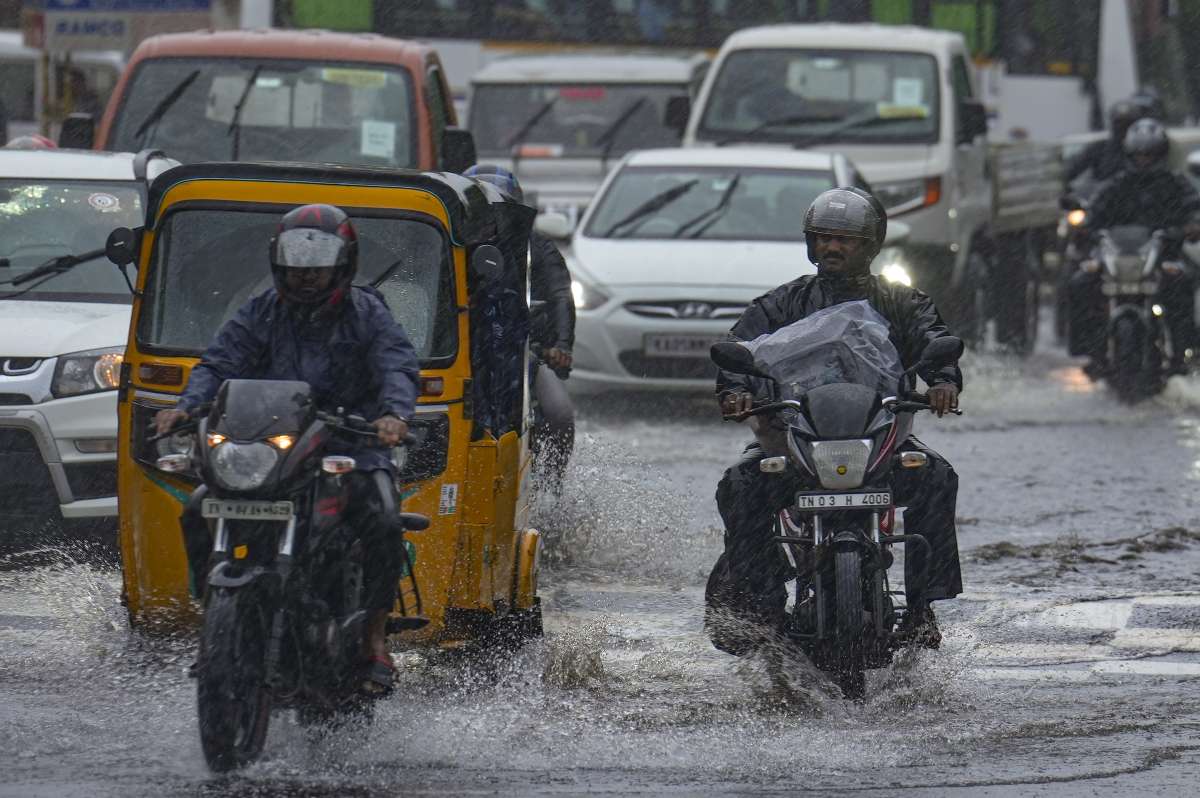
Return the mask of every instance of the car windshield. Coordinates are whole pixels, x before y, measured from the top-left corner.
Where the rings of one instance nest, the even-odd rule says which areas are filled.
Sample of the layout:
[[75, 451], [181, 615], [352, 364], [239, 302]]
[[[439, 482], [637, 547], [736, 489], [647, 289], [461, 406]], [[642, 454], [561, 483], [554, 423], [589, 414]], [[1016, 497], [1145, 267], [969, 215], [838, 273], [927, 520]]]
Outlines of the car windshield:
[[146, 60], [137, 67], [114, 121], [108, 149], [136, 151], [152, 146], [164, 149], [182, 162], [244, 160], [301, 161], [396, 167], [415, 167], [416, 147], [411, 75], [406, 69], [374, 65], [252, 59], [179, 59]]
[[[137, 183], [46, 180], [0, 180], [0, 255], [7, 263], [0, 261], [0, 279], [8, 280], [30, 271], [53, 258], [104, 249], [108, 235], [116, 227], [139, 227], [143, 218], [141, 189]], [[41, 282], [37, 280], [10, 289], [7, 285], [0, 288], [0, 295], [22, 290], [21, 298], [36, 300], [107, 302], [129, 303], [131, 299], [129, 288], [118, 269], [101, 255]]]
[[[139, 343], [149, 349], [199, 355], [208, 345], [222, 323], [229, 319], [244, 303], [273, 284], [267, 257], [267, 243], [277, 230], [280, 215], [277, 211], [188, 209], [173, 212], [162, 222], [146, 287], [146, 298], [138, 328]], [[359, 240], [359, 264], [356, 283], [375, 285], [384, 296], [395, 317], [402, 323], [420, 358], [426, 362], [454, 357], [457, 347], [457, 315], [449, 250], [444, 234], [434, 225], [410, 219], [354, 216], [353, 220]]]
[[630, 150], [678, 145], [681, 135], [664, 124], [667, 100], [673, 96], [688, 95], [685, 85], [625, 84], [542, 84], [497, 84], [475, 86], [471, 108], [470, 125], [479, 153], [487, 155], [509, 155], [517, 144], [522, 157], [595, 156], [601, 154], [611, 138], [610, 154], [622, 154]]
[[837, 132], [841, 143], [930, 143], [937, 140], [939, 127], [937, 67], [934, 58], [925, 54], [870, 51], [787, 49], [748, 49], [730, 54], [717, 75], [698, 133], [699, 139], [785, 141], [820, 137], [822, 133], [859, 119], [862, 124]]
[[652, 167], [626, 167], [617, 175], [600, 198], [584, 234], [596, 238], [757, 240], [770, 241], [804, 241], [801, 220], [805, 211], [818, 194], [835, 186], [831, 170], [795, 170], [729, 167], [710, 168]]

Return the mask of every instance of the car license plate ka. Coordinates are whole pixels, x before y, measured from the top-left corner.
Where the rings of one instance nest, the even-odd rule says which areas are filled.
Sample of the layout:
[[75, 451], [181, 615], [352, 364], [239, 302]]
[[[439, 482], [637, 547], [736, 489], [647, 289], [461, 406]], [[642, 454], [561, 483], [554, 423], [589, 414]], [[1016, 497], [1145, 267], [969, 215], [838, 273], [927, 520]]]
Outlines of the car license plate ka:
[[818, 493], [797, 493], [797, 506], [800, 510], [821, 511], [856, 509], [881, 509], [891, 507], [891, 492], [882, 491], [878, 492], [822, 494]]
[[646, 335], [644, 339], [644, 352], [646, 356], [684, 358], [709, 358], [712, 345], [723, 339], [718, 336], [688, 335]]
[[294, 507], [292, 501], [270, 501], [205, 499], [202, 504], [202, 517], [210, 518], [280, 521], [288, 521], [293, 517]]

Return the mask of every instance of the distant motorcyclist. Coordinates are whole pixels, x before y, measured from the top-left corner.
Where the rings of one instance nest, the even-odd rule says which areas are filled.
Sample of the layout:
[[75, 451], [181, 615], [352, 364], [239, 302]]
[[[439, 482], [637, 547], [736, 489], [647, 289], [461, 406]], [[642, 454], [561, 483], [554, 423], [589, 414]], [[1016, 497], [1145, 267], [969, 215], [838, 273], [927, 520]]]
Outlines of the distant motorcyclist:
[[[274, 286], [249, 300], [220, 330], [190, 375], [188, 384], [175, 408], [161, 411], [154, 420], [158, 433], [162, 435], [216, 395], [221, 384], [227, 379], [269, 379], [309, 382], [322, 410], [342, 409], [372, 420], [380, 444], [396, 446], [406, 434], [417, 396], [418, 360], [409, 338], [376, 291], [351, 285], [357, 269], [357, 235], [348, 216], [340, 208], [320, 204], [301, 206], [284, 215], [269, 248]], [[383, 694], [390, 689], [394, 667], [387, 648], [385, 623], [394, 603], [403, 565], [400, 549], [403, 530], [395, 507], [392, 462], [385, 447], [362, 445], [341, 453], [353, 456], [358, 469], [350, 475], [355, 496], [348, 522], [356, 527], [364, 546], [364, 607], [372, 613], [367, 629], [363, 691]], [[199, 513], [199, 500], [187, 504], [181, 522], [190, 564], [200, 583], [211, 548], [208, 526]]]
[[1151, 86], [1147, 85], [1141, 87], [1131, 96], [1130, 101], [1139, 109], [1141, 118], [1150, 118], [1166, 124], [1166, 106], [1158, 90]]
[[[832, 189], [818, 196], [807, 211], [804, 223], [809, 257], [817, 267], [817, 275], [800, 277], [754, 300], [731, 330], [733, 340], [749, 340], [777, 330], [822, 309], [839, 303], [864, 299], [889, 322], [891, 338], [906, 368], [915, 366], [929, 341], [950, 333], [930, 298], [919, 290], [883, 281], [870, 273], [870, 265], [882, 245], [886, 229], [886, 213], [877, 200], [859, 189]], [[749, 445], [741, 461], [727, 470], [717, 487], [716, 501], [725, 526], [725, 551], [709, 579], [706, 597], [710, 619], [729, 613], [743, 622], [731, 630], [728, 623], [706, 623], [716, 647], [739, 655], [752, 648], [757, 637], [752, 624], [775, 629], [784, 615], [786, 567], [778, 545], [771, 539], [776, 514], [791, 502], [798, 485], [779, 475], [763, 475], [758, 467], [764, 451], [757, 443]], [[924, 534], [933, 549], [926, 595], [929, 601], [956, 597], [962, 590], [955, 521], [958, 476], [946, 460], [913, 438], [905, 446], [927, 453], [928, 466], [898, 473], [895, 487], [897, 504], [905, 507], [904, 528]], [[768, 387], [760, 378], [720, 371], [717, 380], [717, 397], [726, 418], [769, 400]], [[963, 377], [956, 366], [919, 374], [929, 387], [928, 400], [939, 417], [957, 407]], [[941, 641], [932, 610], [914, 605], [901, 635], [935, 648]], [[913, 568], [922, 556], [913, 551]]]
[[1097, 184], [1110, 179], [1123, 169], [1126, 159], [1124, 147], [1124, 138], [1130, 126], [1136, 121], [1146, 115], [1145, 108], [1140, 106], [1132, 100], [1123, 100], [1113, 104], [1109, 110], [1109, 125], [1110, 135], [1105, 139], [1091, 143], [1081, 152], [1069, 161], [1065, 170], [1065, 181], [1068, 186], [1087, 171], [1092, 179]]
[[[535, 446], [546, 447], [539, 455], [559, 485], [573, 448], [575, 431], [574, 410], [564, 383], [570, 373], [576, 319], [570, 274], [565, 261], [554, 242], [535, 231], [530, 232], [530, 294], [532, 305], [531, 343], [541, 362], [535, 371], [533, 388], [537, 398], [538, 412]], [[517, 202], [525, 203], [524, 193], [516, 176], [508, 170], [489, 164], [478, 164], [468, 169], [463, 176], [490, 183]]]
[[[1156, 120], [1142, 118], [1131, 126], [1125, 137], [1126, 168], [1100, 190], [1090, 207], [1087, 220], [1089, 230], [1096, 231], [1120, 225], [1135, 225], [1181, 232], [1190, 240], [1200, 240], [1200, 195], [1186, 177], [1169, 171], [1167, 163], [1169, 144], [1164, 126]], [[1070, 354], [1088, 356], [1091, 362], [1084, 369], [1093, 377], [1103, 376], [1107, 371], [1106, 302], [1101, 289], [1102, 278], [1099, 272], [1079, 270], [1070, 280]], [[1182, 257], [1176, 240], [1167, 251], [1168, 260], [1181, 264], [1179, 268], [1164, 268], [1160, 280], [1160, 299], [1171, 340], [1171, 372], [1180, 373], [1186, 369], [1186, 351], [1196, 346], [1195, 312], [1196, 266]]]

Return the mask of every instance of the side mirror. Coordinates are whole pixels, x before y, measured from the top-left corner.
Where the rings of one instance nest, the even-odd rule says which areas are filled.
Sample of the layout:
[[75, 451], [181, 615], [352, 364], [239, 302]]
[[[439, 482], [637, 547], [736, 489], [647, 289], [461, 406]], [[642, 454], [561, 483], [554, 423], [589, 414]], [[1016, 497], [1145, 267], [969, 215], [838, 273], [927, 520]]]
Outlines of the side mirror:
[[560, 240], [570, 238], [572, 231], [571, 224], [565, 215], [557, 212], [549, 211], [540, 214], [535, 218], [534, 228], [537, 232], [546, 237], [552, 239]]
[[710, 358], [720, 369], [734, 373], [755, 376], [765, 376], [756, 368], [753, 355], [750, 350], [740, 343], [732, 342], [718, 342], [710, 348]]
[[667, 128], [677, 132], [682, 137], [690, 115], [691, 107], [691, 98], [684, 95], [669, 97], [665, 106], [664, 119], [664, 124]]
[[71, 113], [62, 122], [58, 139], [58, 146], [62, 148], [81, 149], [92, 149], [94, 143], [95, 127], [95, 120], [91, 114], [83, 113]]
[[105, 254], [111, 262], [122, 268], [132, 263], [136, 263], [140, 244], [141, 230], [134, 230], [129, 228], [121, 227], [113, 230], [108, 236], [105, 247]]
[[957, 362], [964, 352], [964, 343], [961, 339], [954, 336], [942, 336], [931, 341], [922, 352], [921, 360], [923, 364], [935, 368], [941, 368]]
[[987, 135], [988, 130], [987, 113], [986, 108], [982, 102], [975, 100], [965, 100], [959, 103], [958, 114], [958, 144], [970, 144], [978, 137]]
[[887, 226], [887, 230], [883, 244], [885, 246], [893, 246], [901, 244], [908, 240], [911, 234], [911, 227], [907, 224], [901, 221], [895, 221], [889, 220]]
[[441, 167], [444, 171], [460, 174], [476, 163], [477, 159], [475, 144], [473, 135], [470, 131], [460, 128], [451, 126], [444, 129], [442, 133], [441, 146]]
[[472, 281], [476, 283], [487, 283], [497, 280], [502, 275], [504, 266], [504, 256], [496, 245], [484, 244], [475, 248], [471, 254], [469, 262], [469, 271]]

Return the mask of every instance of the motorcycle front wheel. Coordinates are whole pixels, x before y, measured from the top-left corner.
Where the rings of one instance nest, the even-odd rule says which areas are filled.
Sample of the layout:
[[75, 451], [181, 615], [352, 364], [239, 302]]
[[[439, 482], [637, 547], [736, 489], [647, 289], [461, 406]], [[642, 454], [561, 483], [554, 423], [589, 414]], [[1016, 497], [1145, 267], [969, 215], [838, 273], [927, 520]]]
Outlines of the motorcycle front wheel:
[[1134, 319], [1126, 317], [1117, 320], [1114, 325], [1113, 334], [1112, 386], [1120, 400], [1127, 403], [1133, 403], [1139, 400], [1145, 391], [1143, 383], [1145, 377], [1142, 366], [1144, 358], [1145, 332], [1140, 323]]
[[861, 567], [861, 553], [856, 549], [848, 549], [835, 552], [835, 601], [836, 657], [835, 674], [837, 683], [846, 698], [861, 698], [865, 692], [865, 666], [862, 642], [864, 609]]
[[259, 597], [251, 592], [210, 589], [207, 596], [200, 642], [200, 654], [197, 684], [197, 705], [201, 743], [205, 758], [212, 771], [223, 772], [241, 767], [255, 760], [261, 752], [267, 735], [271, 708], [271, 694], [265, 683], [266, 648], [270, 633], [269, 619]]

